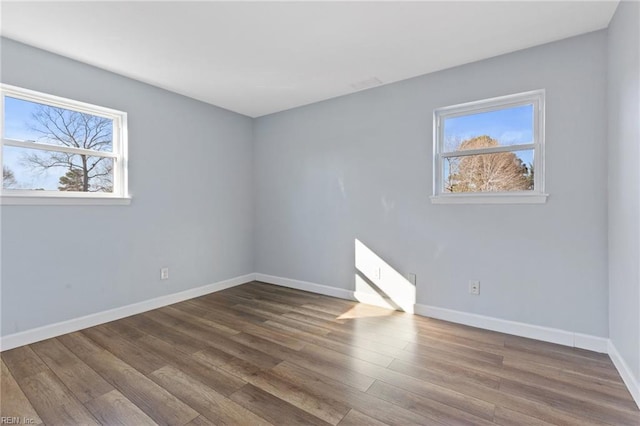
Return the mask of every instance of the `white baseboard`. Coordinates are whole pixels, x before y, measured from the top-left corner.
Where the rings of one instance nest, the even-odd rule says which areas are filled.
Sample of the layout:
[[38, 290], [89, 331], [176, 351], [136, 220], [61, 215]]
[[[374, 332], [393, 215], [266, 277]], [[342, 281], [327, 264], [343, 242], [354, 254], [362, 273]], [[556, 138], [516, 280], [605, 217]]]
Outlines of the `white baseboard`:
[[[552, 328], [539, 326], [459, 311], [415, 303], [413, 313], [420, 315], [481, 328], [534, 339], [604, 353], [608, 353], [608, 339], [600, 337], [583, 334]], [[329, 296], [350, 300], [354, 300], [364, 303], [394, 309], [383, 298], [370, 294], [332, 287], [310, 282], [263, 274], [257, 272], [254, 279], [267, 283]]]
[[353, 291], [327, 286], [310, 282], [297, 280], [259, 273], [255, 273], [255, 280], [267, 283], [314, 293], [339, 298], [350, 300], [356, 300]]
[[[257, 273], [256, 274], [256, 280], [267, 283], [314, 293], [343, 299], [356, 301], [367, 304], [381, 307], [389, 309], [395, 309], [394, 306], [381, 296], [374, 294], [343, 289], [332, 287], [310, 282]], [[412, 308], [406, 311], [413, 314]]]
[[415, 309], [416, 314], [485, 329], [567, 346], [580, 348], [607, 354], [608, 348], [608, 339], [600, 337], [576, 333], [564, 330], [540, 326], [507, 320], [481, 315], [426, 305], [416, 304]]
[[83, 329], [162, 307], [229, 288], [255, 280], [255, 274], [252, 273], [203, 286], [120, 307], [36, 328], [0, 337], [0, 350], [7, 350]]
[[372, 305], [389, 309], [396, 309], [396, 307], [392, 305], [388, 299], [376, 294], [367, 293], [363, 292], [356, 292], [358, 291], [354, 292], [352, 299], [358, 300], [357, 301], [365, 304]]
[[[258, 273], [252, 273], [196, 288], [73, 319], [5, 336], [0, 338], [0, 350], [6, 350], [87, 328], [215, 292], [256, 280], [267, 283], [334, 297], [387, 307], [384, 303], [370, 295], [314, 283]], [[611, 341], [605, 338], [507, 320], [427, 305], [415, 304], [414, 309], [415, 314], [533, 339], [609, 354], [635, 401], [640, 408], [640, 387], [639, 383]]]
[[617, 350], [613, 342], [609, 340], [608, 345], [608, 352], [611, 359], [621, 376], [625, 384], [639, 408], [640, 408], [640, 382], [634, 375], [629, 367]]
[[608, 353], [609, 339], [601, 337], [589, 335], [578, 333], [574, 333], [574, 342], [573, 346], [577, 348], [584, 349], [596, 352], [603, 353]]
[[415, 305], [413, 300], [409, 301], [403, 301], [399, 302], [395, 301], [391, 301], [391, 299], [383, 297], [381, 295], [364, 292], [357, 292], [357, 291], [353, 293], [353, 298], [359, 302], [384, 308], [391, 309], [398, 309], [408, 313], [414, 313], [414, 309]]

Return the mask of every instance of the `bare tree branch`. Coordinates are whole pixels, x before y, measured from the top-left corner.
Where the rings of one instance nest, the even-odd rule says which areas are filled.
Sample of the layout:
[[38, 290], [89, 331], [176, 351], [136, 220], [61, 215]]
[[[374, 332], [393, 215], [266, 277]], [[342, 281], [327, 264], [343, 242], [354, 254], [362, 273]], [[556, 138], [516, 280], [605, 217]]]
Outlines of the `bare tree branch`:
[[15, 178], [15, 176], [12, 170], [5, 166], [3, 166], [3, 188], [8, 189], [12, 188], [16, 186], [17, 186], [17, 182]]
[[[45, 142], [70, 147], [100, 151], [112, 151], [112, 120], [106, 118], [46, 105], [39, 105], [32, 115], [32, 121], [29, 127], [40, 135], [39, 140]], [[35, 154], [24, 155], [23, 159], [32, 169], [44, 172], [58, 168], [63, 168], [68, 170], [66, 174], [60, 178], [59, 190], [91, 192], [96, 191], [111, 191], [113, 173], [111, 159], [103, 157], [90, 157], [86, 155], [62, 153], [50, 151], [40, 151]]]

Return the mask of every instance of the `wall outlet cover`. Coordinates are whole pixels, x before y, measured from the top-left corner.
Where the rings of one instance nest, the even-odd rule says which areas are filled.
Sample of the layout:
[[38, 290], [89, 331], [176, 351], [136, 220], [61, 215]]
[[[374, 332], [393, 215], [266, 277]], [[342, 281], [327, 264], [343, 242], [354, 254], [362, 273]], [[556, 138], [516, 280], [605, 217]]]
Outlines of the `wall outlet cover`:
[[169, 268], [161, 268], [161, 272], [160, 276], [161, 280], [168, 280], [169, 278]]

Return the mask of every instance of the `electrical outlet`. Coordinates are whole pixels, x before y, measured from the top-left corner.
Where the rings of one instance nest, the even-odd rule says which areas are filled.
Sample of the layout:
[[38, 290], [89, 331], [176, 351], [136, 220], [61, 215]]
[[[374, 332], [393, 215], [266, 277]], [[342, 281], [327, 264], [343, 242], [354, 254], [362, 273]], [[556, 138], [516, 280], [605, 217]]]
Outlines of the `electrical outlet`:
[[163, 267], [165, 268], [161, 268], [161, 272], [160, 276], [161, 280], [168, 280], [169, 278], [169, 268], [167, 267]]
[[381, 278], [381, 269], [380, 267], [376, 267], [374, 271], [374, 275], [375, 279], [380, 280]]
[[416, 284], [417, 279], [416, 274], [412, 273], [408, 273], [407, 276], [409, 282], [415, 286]]
[[480, 281], [472, 280], [473, 281], [469, 281], [469, 293], [475, 295], [479, 295], [480, 293]]

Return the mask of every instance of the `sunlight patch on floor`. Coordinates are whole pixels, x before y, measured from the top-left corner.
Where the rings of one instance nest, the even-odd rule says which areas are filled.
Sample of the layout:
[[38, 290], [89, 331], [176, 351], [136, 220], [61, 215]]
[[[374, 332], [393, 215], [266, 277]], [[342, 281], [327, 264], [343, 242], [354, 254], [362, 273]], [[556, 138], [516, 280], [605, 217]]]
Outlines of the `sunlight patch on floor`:
[[395, 308], [391, 307], [386, 308], [377, 306], [371, 306], [375, 304], [366, 304], [362, 303], [356, 305], [344, 313], [337, 317], [337, 319], [351, 319], [371, 317], [376, 317], [387, 316], [391, 315], [395, 312]]

